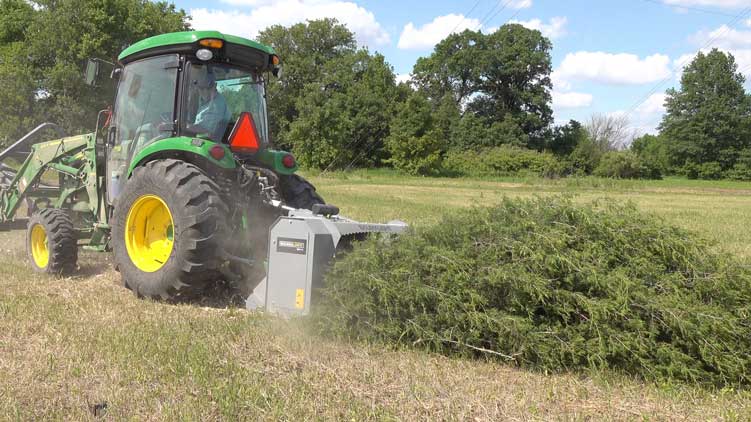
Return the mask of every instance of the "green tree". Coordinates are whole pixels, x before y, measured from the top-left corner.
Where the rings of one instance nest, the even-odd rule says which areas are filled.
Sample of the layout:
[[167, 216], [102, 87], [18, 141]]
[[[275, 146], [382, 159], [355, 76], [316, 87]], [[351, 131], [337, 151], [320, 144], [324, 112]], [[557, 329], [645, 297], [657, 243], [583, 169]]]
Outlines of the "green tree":
[[346, 168], [360, 165], [367, 166], [377, 165], [386, 158], [383, 141], [389, 135], [389, 123], [398, 93], [393, 72], [381, 54], [371, 55], [364, 49], [328, 61], [322, 66], [316, 81], [305, 84], [295, 106], [298, 117], [290, 123], [286, 139], [302, 165], [323, 169]]
[[436, 45], [434, 52], [427, 58], [418, 59], [413, 71], [414, 79], [417, 87], [435, 102], [450, 94], [461, 108], [478, 116], [489, 126], [494, 122], [502, 122], [510, 115], [525, 134], [533, 138], [540, 137], [552, 121], [550, 73], [552, 69], [550, 51], [553, 45], [538, 31], [528, 29], [516, 23], [503, 26], [493, 33], [485, 35], [480, 32], [467, 31], [451, 35]]
[[96, 57], [114, 62], [118, 54], [128, 45], [152, 35], [188, 29], [188, 18], [185, 12], [166, 2], [154, 2], [146, 0], [37, 0], [33, 9], [26, 1], [0, 0], [0, 79], [4, 88], [0, 93], [0, 111], [5, 116], [0, 125], [0, 141], [7, 142], [18, 137], [43, 121], [51, 121], [62, 125], [66, 132], [73, 134], [93, 129], [97, 112], [111, 103], [114, 92], [114, 83], [102, 83], [100, 87], [94, 88], [84, 85], [81, 74], [86, 58]]
[[35, 106], [38, 101], [36, 93], [37, 85], [33, 73], [29, 71], [30, 66], [24, 53], [25, 49], [22, 42], [15, 42], [8, 44], [0, 45], [0, 88], [0, 113], [3, 117], [0, 121], [0, 147], [5, 147], [22, 136], [29, 130], [39, 123], [37, 116], [40, 110], [36, 110]]
[[37, 112], [34, 107], [37, 99], [37, 88], [36, 75], [29, 61], [27, 48], [24, 44], [25, 37], [24, 32], [33, 19], [34, 10], [28, 2], [21, 0], [0, 0], [0, 87], [0, 113], [3, 117], [0, 121], [0, 146], [7, 146], [11, 141], [20, 137], [34, 125]]
[[589, 175], [599, 166], [601, 158], [606, 152], [587, 135], [587, 136], [581, 139], [571, 153], [568, 158], [571, 164], [572, 171], [578, 175]]
[[667, 174], [670, 172], [670, 162], [667, 144], [663, 137], [651, 135], [647, 134], [635, 139], [630, 146], [631, 151], [636, 153], [643, 165], [652, 173]]
[[273, 138], [278, 146], [291, 149], [293, 146], [289, 138], [290, 125], [299, 117], [298, 101], [303, 96], [306, 85], [327, 79], [335, 83], [327, 72], [326, 63], [352, 55], [357, 51], [357, 45], [353, 33], [334, 19], [320, 19], [296, 24], [289, 27], [274, 25], [260, 32], [258, 41], [273, 46], [281, 58], [283, 69], [281, 78], [269, 82], [267, 92], [270, 128]]
[[455, 135], [456, 130], [461, 118], [460, 110], [456, 103], [451, 96], [445, 96], [438, 104], [433, 113], [433, 117], [436, 133], [443, 138], [446, 145], [449, 145], [450, 141]]
[[[443, 154], [446, 148], [447, 140], [444, 131], [436, 117], [440, 113], [434, 113], [431, 103], [421, 93], [415, 92], [403, 103], [399, 105], [395, 116], [391, 123], [391, 132], [386, 141], [387, 147], [391, 156], [389, 163], [399, 170], [414, 175], [425, 175], [437, 173], [440, 168]], [[447, 112], [450, 108], [444, 108], [443, 113]]]
[[29, 2], [22, 0], [0, 0], [0, 45], [3, 45], [24, 40], [25, 36], [24, 34], [26, 29], [32, 20], [34, 14], [34, 10]]
[[749, 125], [751, 121], [751, 100], [744, 90], [745, 77], [738, 71], [738, 67], [733, 56], [714, 49], [707, 54], [701, 53], [685, 68], [679, 89], [667, 90], [666, 113], [660, 125], [661, 135], [667, 141], [672, 166], [685, 169], [683, 173], [708, 177], [716, 177], [718, 168], [723, 171], [733, 168], [741, 150], [751, 147], [751, 133]]
[[80, 74], [86, 58], [96, 57], [114, 62], [121, 51], [130, 44], [153, 35], [189, 29], [188, 18], [183, 10], [177, 10], [174, 5], [163, 1], [155, 2], [144, 0], [40, 0], [36, 2], [39, 7], [26, 33], [26, 41], [33, 66], [40, 76], [40, 89], [45, 92], [45, 105], [47, 118], [62, 125], [67, 132], [72, 133], [93, 129], [96, 113], [111, 103], [114, 93], [114, 84], [105, 82], [95, 89], [85, 85]]
[[727, 172], [727, 177], [734, 180], [742, 180], [747, 181], [751, 180], [751, 149], [745, 149], [740, 151], [738, 155], [738, 159], [731, 170]]
[[577, 120], [571, 120], [565, 125], [554, 127], [551, 132], [546, 138], [549, 140], [544, 148], [558, 156], [567, 156], [571, 154], [579, 143], [588, 136], [586, 130]]
[[450, 35], [436, 45], [433, 53], [428, 57], [419, 57], [414, 67], [413, 79], [421, 92], [435, 101], [439, 101], [448, 96], [454, 100], [458, 105], [464, 104], [467, 99], [479, 89], [478, 83], [483, 65], [480, 45], [484, 40], [486, 36], [479, 32], [466, 30], [459, 34], [455, 33]]
[[267, 94], [269, 109], [270, 130], [277, 146], [292, 150], [302, 165], [324, 169], [344, 168], [360, 165], [379, 165], [387, 156], [383, 143], [389, 132], [389, 122], [392, 118], [394, 103], [407, 96], [408, 86], [397, 87], [393, 71], [381, 54], [370, 54], [366, 49], [358, 49], [353, 33], [334, 19], [321, 19], [286, 27], [278, 25], [267, 28], [259, 34], [259, 41], [273, 46], [281, 57], [283, 68], [282, 76], [268, 85]]

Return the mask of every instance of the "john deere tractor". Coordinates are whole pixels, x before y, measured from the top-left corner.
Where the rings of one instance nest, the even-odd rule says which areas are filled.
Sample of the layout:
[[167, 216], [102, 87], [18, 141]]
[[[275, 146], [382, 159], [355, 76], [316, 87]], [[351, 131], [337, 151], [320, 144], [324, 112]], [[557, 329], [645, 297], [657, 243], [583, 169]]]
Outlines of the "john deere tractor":
[[[0, 154], [0, 161], [16, 155], [24, 161], [18, 169], [3, 166], [0, 181], [0, 221], [9, 225], [23, 203], [29, 210], [27, 245], [31, 264], [38, 271], [57, 274], [71, 273], [77, 266], [78, 248], [113, 252], [116, 269], [121, 273], [125, 286], [141, 296], [176, 300], [198, 294], [212, 281], [220, 279], [244, 284], [249, 292], [265, 275], [264, 261], [268, 253], [270, 225], [291, 210], [316, 210], [315, 215], [336, 215], [336, 208], [326, 206], [311, 184], [295, 174], [297, 166], [293, 155], [270, 148], [266, 110], [265, 81], [279, 72], [280, 60], [272, 48], [243, 38], [212, 31], [196, 31], [160, 35], [135, 43], [120, 54], [111, 76], [117, 81], [117, 93], [112, 109], [100, 112], [95, 132], [32, 144], [31, 140], [42, 131], [60, 129], [49, 123], [41, 126]], [[86, 73], [88, 81], [94, 81], [101, 62], [89, 62]]]

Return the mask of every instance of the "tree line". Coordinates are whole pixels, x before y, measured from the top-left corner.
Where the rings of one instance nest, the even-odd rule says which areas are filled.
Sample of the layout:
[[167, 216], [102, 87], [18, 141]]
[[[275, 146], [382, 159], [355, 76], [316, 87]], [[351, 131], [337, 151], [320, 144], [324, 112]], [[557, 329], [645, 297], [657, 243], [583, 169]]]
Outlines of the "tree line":
[[[429, 56], [417, 59], [408, 82], [399, 82], [383, 55], [358, 46], [353, 33], [334, 19], [320, 19], [288, 26], [274, 25], [260, 32], [258, 40], [274, 47], [283, 60], [282, 78], [270, 78], [266, 86], [271, 136], [275, 146], [293, 151], [303, 166], [323, 170], [389, 166], [414, 175], [499, 175], [531, 173], [552, 177], [593, 174], [611, 177], [657, 177], [671, 173], [690, 177], [751, 179], [751, 101], [743, 86], [745, 82], [732, 56], [718, 51], [698, 55], [685, 70], [679, 88], [668, 90], [665, 115], [658, 135], [634, 138], [624, 116], [595, 115], [588, 121], [555, 125], [551, 105], [551, 42], [540, 33], [517, 24], [506, 24], [490, 34], [468, 30], [450, 35], [437, 44]], [[0, 143], [6, 145], [43, 121], [57, 121], [69, 134], [93, 130], [96, 113], [112, 103], [113, 84], [92, 87], [82, 84], [81, 70], [86, 58], [97, 57], [114, 61], [125, 46], [152, 35], [190, 29], [190, 16], [170, 3], [141, 0], [38, 0], [0, 0], [0, 114]]]

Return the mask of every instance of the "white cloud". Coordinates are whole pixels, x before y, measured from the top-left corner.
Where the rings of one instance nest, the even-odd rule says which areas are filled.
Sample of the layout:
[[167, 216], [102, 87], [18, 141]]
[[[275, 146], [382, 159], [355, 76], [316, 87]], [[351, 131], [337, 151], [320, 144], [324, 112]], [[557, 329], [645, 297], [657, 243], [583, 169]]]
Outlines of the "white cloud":
[[580, 79], [609, 84], [628, 85], [644, 84], [658, 81], [672, 75], [669, 56], [658, 54], [648, 56], [643, 59], [633, 54], [613, 54], [601, 52], [593, 52], [582, 51], [567, 54], [557, 72], [559, 78], [570, 79]]
[[591, 94], [575, 92], [562, 92], [553, 90], [552, 95], [552, 103], [554, 108], [558, 109], [581, 108], [590, 106], [594, 97]]
[[625, 116], [628, 121], [630, 130], [633, 131], [634, 136], [639, 136], [643, 134], [657, 134], [659, 125], [666, 110], [664, 105], [666, 97], [666, 93], [656, 93], [652, 95], [629, 114], [622, 110], [615, 111], [607, 114], [608, 116], [617, 117]]
[[354, 32], [359, 43], [365, 45], [384, 45], [390, 43], [390, 36], [375, 18], [372, 12], [352, 2], [346, 1], [324, 0], [283, 0], [279, 1], [261, 0], [226, 0], [229, 4], [257, 6], [247, 12], [235, 10], [229, 11], [201, 8], [189, 10], [193, 18], [192, 25], [196, 30], [213, 29], [232, 34], [253, 38], [257, 36], [258, 32], [273, 24], [289, 25], [310, 20], [328, 17], [335, 18]]
[[540, 31], [545, 36], [552, 39], [560, 38], [566, 34], [565, 27], [567, 23], [567, 17], [554, 17], [550, 19], [548, 25], [539, 19], [533, 19], [526, 21], [510, 21], [513, 23], [517, 23], [527, 28]]
[[455, 32], [460, 32], [466, 29], [474, 30], [480, 27], [480, 20], [468, 18], [462, 15], [450, 14], [443, 16], [439, 16], [435, 18], [430, 22], [418, 28], [411, 22], [406, 25], [402, 31], [397, 47], [401, 49], [424, 49], [431, 48], [452, 33], [452, 29]]
[[[465, 17], [461, 14], [450, 14], [436, 17], [430, 22], [418, 27], [412, 22], [407, 23], [404, 27], [400, 36], [397, 47], [401, 49], [429, 49], [452, 33], [462, 32], [466, 29], [475, 30], [484, 29], [488, 34], [496, 31], [498, 27], [483, 28], [479, 19]], [[550, 38], [557, 38], [565, 34], [566, 17], [552, 17], [547, 24], [539, 19], [534, 19], [527, 21], [512, 21], [531, 29], [539, 30], [544, 35]], [[532, 0], [520, 0], [511, 3], [507, 6], [519, 9], [531, 7]], [[231, 1], [245, 1], [243, 0], [227, 0]]]
[[673, 61], [673, 66], [675, 70], [676, 78], [680, 79], [682, 73], [684, 68], [691, 62], [696, 55], [694, 54], [684, 54], [678, 58]]
[[715, 47], [723, 49], [728, 49], [747, 48], [751, 47], [751, 31], [737, 30], [726, 25], [723, 25], [712, 31], [701, 31], [691, 37], [695, 44], [708, 47]]
[[749, 6], [749, 0], [662, 0], [665, 4], [679, 7], [684, 6], [688, 7], [697, 6], [727, 8], [728, 9], [745, 7]]
[[551, 79], [554, 90], [569, 91], [572, 87], [571, 83], [562, 76], [559, 71], [553, 71], [551, 74]]
[[401, 82], [407, 83], [411, 81], [411, 74], [395, 74], [396, 78], [395, 78], [397, 83], [403, 83]]
[[[717, 48], [722, 51], [733, 55], [738, 66], [738, 70], [746, 76], [747, 80], [751, 79], [751, 31], [747, 30], [737, 30], [722, 24], [721, 26], [711, 31], [700, 31], [689, 38], [696, 44], [702, 47], [701, 51], [706, 54], [713, 48]], [[695, 57], [696, 53], [681, 55], [678, 59], [674, 60], [673, 65], [676, 70], [677, 78], [680, 79], [684, 69]], [[751, 18], [744, 23], [751, 27]]]
[[238, 6], [248, 6], [255, 7], [273, 4], [275, 0], [219, 0], [223, 3]]
[[666, 93], [656, 93], [651, 95], [648, 99], [638, 106], [635, 110], [637, 114], [648, 115], [662, 115], [665, 111], [665, 105]]
[[658, 132], [657, 128], [659, 125], [665, 112], [665, 105], [666, 93], [656, 93], [652, 95], [644, 102], [636, 108], [630, 117], [632, 121], [632, 126], [642, 133], [655, 134]]
[[553, 85], [553, 89], [551, 93], [553, 106], [556, 111], [565, 109], [589, 107], [592, 104], [593, 98], [591, 94], [572, 91], [572, 83], [562, 77], [558, 71], [553, 71], [551, 75], [551, 80]]

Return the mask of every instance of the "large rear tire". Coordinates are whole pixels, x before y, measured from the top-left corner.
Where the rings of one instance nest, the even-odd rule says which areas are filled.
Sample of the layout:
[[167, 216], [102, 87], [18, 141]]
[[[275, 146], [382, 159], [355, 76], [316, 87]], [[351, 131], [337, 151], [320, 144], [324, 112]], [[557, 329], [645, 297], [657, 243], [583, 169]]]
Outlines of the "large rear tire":
[[27, 231], [27, 251], [32, 268], [37, 272], [59, 275], [65, 275], [74, 272], [77, 267], [77, 258], [78, 254], [76, 234], [72, 220], [64, 210], [51, 208], [47, 208], [35, 212], [29, 219]]
[[312, 209], [312, 206], [318, 204], [325, 204], [324, 200], [316, 191], [315, 187], [305, 179], [298, 175], [294, 174], [290, 175], [280, 176], [280, 188], [282, 197], [286, 205], [300, 209]]
[[127, 182], [116, 203], [113, 216], [113, 236], [112, 240], [115, 262], [119, 269], [125, 286], [140, 296], [168, 300], [180, 300], [194, 296], [202, 291], [206, 284], [219, 278], [218, 269], [222, 262], [222, 244], [226, 239], [226, 225], [227, 207], [219, 194], [219, 188], [200, 168], [180, 160], [167, 159], [150, 162], [135, 169], [133, 175]]

